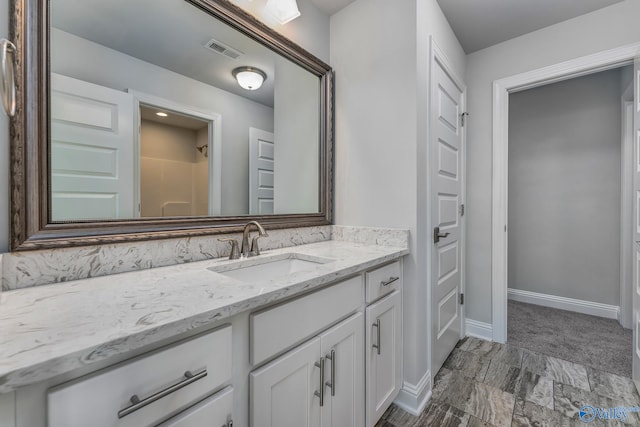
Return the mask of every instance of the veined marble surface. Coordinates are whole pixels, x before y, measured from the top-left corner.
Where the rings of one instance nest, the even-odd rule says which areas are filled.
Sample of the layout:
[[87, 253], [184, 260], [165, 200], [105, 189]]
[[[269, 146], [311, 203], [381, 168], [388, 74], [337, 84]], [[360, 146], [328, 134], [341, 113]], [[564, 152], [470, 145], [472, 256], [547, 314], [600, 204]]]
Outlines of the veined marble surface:
[[[206, 260], [229, 255], [230, 245], [217, 239], [228, 237], [241, 241], [242, 237], [241, 233], [148, 241], [34, 251], [17, 252], [4, 254], [3, 260], [4, 272], [2, 277], [2, 290], [11, 290], [120, 273]], [[331, 226], [323, 226], [273, 230], [268, 230], [269, 237], [260, 240], [260, 247], [264, 250], [288, 247], [331, 240]], [[391, 234], [398, 230], [389, 230]]]
[[393, 229], [365, 227], [334, 225], [332, 228], [332, 240], [346, 241], [371, 245], [377, 245], [401, 247], [409, 247], [409, 231], [402, 229]]
[[[324, 285], [408, 254], [408, 248], [377, 245], [366, 245], [344, 241], [326, 241], [290, 248], [264, 250], [260, 257], [233, 261], [217, 259], [73, 281], [47, 286], [6, 291], [0, 297], [0, 394], [18, 387], [39, 382], [112, 357], [153, 344], [254, 308]], [[297, 253], [309, 256], [334, 259], [311, 269], [277, 279], [251, 283], [241, 282], [207, 269], [224, 265], [261, 263], [270, 257], [280, 257], [286, 253]], [[123, 261], [132, 266], [129, 256], [141, 258], [139, 249], [128, 255], [124, 248]], [[198, 256], [189, 254], [188, 247], [181, 247], [178, 253], [183, 257]], [[57, 266], [51, 258], [48, 265], [52, 271], [62, 270], [65, 266]]]

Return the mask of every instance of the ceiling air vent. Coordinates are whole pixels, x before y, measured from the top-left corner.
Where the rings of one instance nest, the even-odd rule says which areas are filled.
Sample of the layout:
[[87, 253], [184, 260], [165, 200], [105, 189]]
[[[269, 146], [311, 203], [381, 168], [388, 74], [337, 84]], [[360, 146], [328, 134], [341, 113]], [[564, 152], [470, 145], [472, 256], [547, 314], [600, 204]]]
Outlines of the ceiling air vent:
[[204, 46], [209, 49], [217, 53], [225, 56], [232, 59], [236, 59], [240, 57], [243, 53], [215, 39], [210, 39]]

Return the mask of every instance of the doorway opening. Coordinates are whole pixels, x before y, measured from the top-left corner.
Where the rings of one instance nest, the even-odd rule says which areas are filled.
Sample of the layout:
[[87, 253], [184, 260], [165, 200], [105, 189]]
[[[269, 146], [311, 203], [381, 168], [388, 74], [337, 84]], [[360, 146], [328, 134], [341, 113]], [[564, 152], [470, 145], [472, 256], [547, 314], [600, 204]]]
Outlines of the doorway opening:
[[221, 117], [218, 113], [202, 112], [191, 106], [180, 104], [166, 99], [132, 90], [128, 90], [134, 101], [134, 112], [137, 128], [134, 132], [134, 147], [136, 163], [135, 184], [135, 203], [138, 218], [166, 217], [214, 216], [221, 214]]
[[620, 261], [631, 258], [631, 241], [622, 246], [622, 240], [631, 235], [632, 157], [622, 153], [631, 140], [623, 138], [623, 125], [628, 128], [632, 123], [623, 124], [623, 95], [633, 83], [633, 66], [629, 65], [509, 94], [508, 204], [509, 231], [508, 236], [508, 317], [507, 343], [622, 376], [631, 377], [631, 313], [627, 310], [621, 313], [620, 303], [631, 300], [631, 265]]
[[[508, 188], [509, 168], [509, 96], [525, 90], [617, 68], [634, 63], [640, 44], [638, 43], [579, 58], [569, 61], [494, 81], [493, 88], [493, 121], [492, 240], [492, 282], [493, 340], [505, 344], [507, 337], [507, 313], [509, 278], [509, 262], [508, 251], [511, 227], [509, 221], [509, 192]], [[615, 235], [619, 236], [620, 249], [630, 234], [633, 240], [637, 240], [636, 235], [635, 206], [633, 206], [632, 228], [623, 229], [624, 225], [620, 225]], [[627, 249], [631, 256], [621, 255], [620, 272], [625, 263], [630, 263], [633, 276], [632, 282], [636, 281], [636, 250], [635, 245]], [[633, 360], [633, 377], [635, 381], [637, 370], [636, 361], [640, 356], [634, 336], [632, 356]], [[623, 312], [625, 305], [619, 301], [632, 300], [634, 305], [639, 296], [633, 291], [636, 287], [632, 286], [632, 297], [618, 299], [618, 310]], [[631, 194], [636, 194], [638, 183], [637, 167], [632, 167], [633, 182]], [[637, 307], [628, 305], [632, 312], [632, 320], [633, 332], [637, 331]], [[634, 115], [633, 135], [640, 134], [638, 127], [638, 111], [634, 108]], [[630, 206], [635, 205], [636, 197], [623, 197], [622, 192], [618, 192], [621, 202], [624, 198]], [[585, 300], [571, 299], [567, 301], [560, 297], [554, 296], [551, 300], [556, 302], [584, 302]], [[614, 304], [590, 304], [592, 308], [606, 309]], [[632, 80], [636, 80], [640, 76], [636, 62]], [[624, 218], [620, 216], [619, 224], [623, 224]], [[625, 185], [625, 180], [620, 180], [620, 186]], [[627, 175], [626, 185], [632, 177]], [[620, 273], [621, 278], [629, 275]], [[638, 100], [634, 99], [635, 106]], [[620, 294], [624, 295], [625, 289]]]

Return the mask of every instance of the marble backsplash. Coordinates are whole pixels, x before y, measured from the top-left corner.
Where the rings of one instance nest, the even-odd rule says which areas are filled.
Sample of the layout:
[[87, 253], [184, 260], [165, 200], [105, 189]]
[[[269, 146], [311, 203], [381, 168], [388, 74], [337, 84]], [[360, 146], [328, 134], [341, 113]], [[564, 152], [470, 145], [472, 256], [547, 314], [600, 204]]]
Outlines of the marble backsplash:
[[[2, 290], [11, 290], [62, 282], [198, 261], [228, 256], [230, 249], [229, 243], [219, 241], [218, 238], [231, 237], [240, 241], [242, 237], [240, 233], [226, 235], [204, 236], [184, 238], [113, 244], [35, 251], [16, 252], [0, 255], [0, 276], [2, 280]], [[381, 245], [408, 248], [409, 233], [407, 230], [342, 226], [321, 226], [274, 230], [269, 230], [269, 237], [260, 240], [260, 246], [262, 250], [275, 249], [319, 242], [333, 239], [371, 245]]]

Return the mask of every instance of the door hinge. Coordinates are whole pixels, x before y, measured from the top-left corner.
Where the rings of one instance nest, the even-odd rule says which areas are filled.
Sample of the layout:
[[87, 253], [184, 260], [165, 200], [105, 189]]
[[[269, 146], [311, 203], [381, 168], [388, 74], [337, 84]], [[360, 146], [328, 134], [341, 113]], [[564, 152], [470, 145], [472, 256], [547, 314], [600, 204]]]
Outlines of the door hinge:
[[460, 298], [460, 305], [464, 305], [464, 293], [460, 293], [459, 300]]
[[465, 205], [463, 204], [461, 204], [459, 209], [460, 213], [461, 218], [463, 215], [464, 217], [465, 209]]
[[460, 116], [460, 124], [463, 128], [465, 125], [465, 116], [467, 116], [470, 114], [466, 112], [462, 112]]

